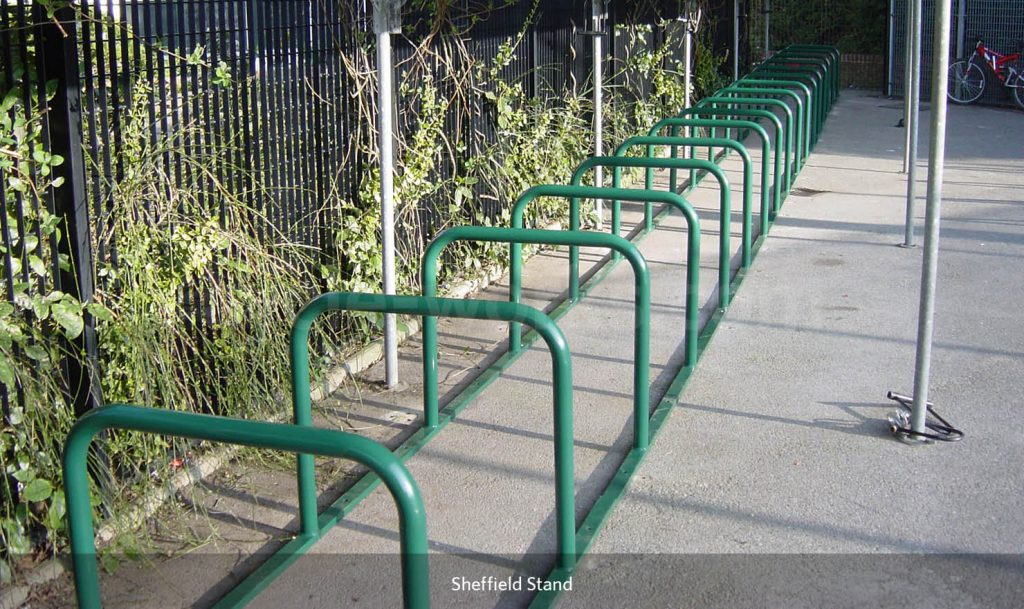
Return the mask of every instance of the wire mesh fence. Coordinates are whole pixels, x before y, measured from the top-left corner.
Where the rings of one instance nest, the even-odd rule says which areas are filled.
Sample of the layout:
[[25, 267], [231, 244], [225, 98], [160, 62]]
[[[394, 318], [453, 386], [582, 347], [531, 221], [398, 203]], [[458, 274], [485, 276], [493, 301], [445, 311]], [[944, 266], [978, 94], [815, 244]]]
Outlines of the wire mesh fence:
[[[973, 53], [978, 39], [982, 39], [987, 47], [1003, 54], [1015, 53], [1024, 37], [1024, 0], [953, 0], [950, 28], [951, 61], [966, 59]], [[906, 55], [910, 32], [907, 13], [909, 2], [905, 0], [893, 0], [891, 4], [891, 32], [889, 54], [891, 68], [888, 73], [888, 95], [900, 97], [905, 96], [906, 80]], [[922, 15], [921, 84], [921, 99], [930, 99], [931, 94], [935, 4], [934, 0], [924, 0]], [[1013, 101], [989, 69], [986, 89], [978, 103], [994, 105], [1012, 105]], [[1018, 61], [1018, 70], [1024, 69], [1024, 61]]]
[[820, 44], [837, 46], [843, 55], [844, 86], [854, 85], [873, 88], [882, 86], [886, 45], [886, 0], [855, 0], [843, 2], [835, 0], [750, 0], [745, 9], [746, 60], [751, 66], [774, 52], [790, 44]]

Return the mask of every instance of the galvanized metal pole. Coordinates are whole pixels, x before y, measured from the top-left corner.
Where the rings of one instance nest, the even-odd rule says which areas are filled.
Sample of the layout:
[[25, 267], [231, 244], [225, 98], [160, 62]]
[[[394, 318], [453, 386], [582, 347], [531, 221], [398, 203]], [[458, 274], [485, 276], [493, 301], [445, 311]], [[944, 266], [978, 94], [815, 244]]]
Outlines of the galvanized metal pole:
[[907, 35], [912, 27], [914, 16], [914, 0], [905, 0], [907, 4], [906, 13], [906, 18], [904, 28], [904, 79], [903, 83], [904, 103], [904, 113], [903, 122], [905, 139], [904, 146], [904, 150], [903, 173], [907, 173], [909, 169], [910, 149], [910, 137], [909, 133], [910, 115], [910, 89], [911, 83], [912, 45], [911, 41]]
[[[693, 99], [693, 69], [692, 65], [693, 55], [693, 35], [699, 25], [699, 13], [695, 14], [692, 0], [686, 0], [686, 14], [683, 20], [686, 29], [684, 37], [685, 48], [684, 53], [684, 90], [685, 96], [684, 109], [691, 108]], [[694, 158], [694, 146], [687, 146], [685, 153], [686, 158]], [[690, 169], [689, 185], [692, 189], [695, 185], [695, 170]], [[683, 131], [686, 137], [691, 137], [691, 126], [686, 126]]]
[[931, 105], [930, 143], [924, 245], [914, 388], [911, 424], [912, 431], [925, 433], [933, 331], [934, 306], [941, 211], [942, 183], [944, 170], [947, 105], [947, 74], [949, 65], [951, 0], [939, 0], [936, 4]]
[[733, 79], [735, 81], [739, 79], [739, 59], [740, 37], [740, 0], [734, 0], [733, 5], [734, 14], [733, 19]]
[[771, 4], [771, 0], [764, 0], [764, 40], [763, 59], [767, 60], [770, 56], [770, 26]]
[[906, 214], [905, 223], [905, 234], [902, 246], [908, 248], [914, 246], [914, 229], [916, 198], [916, 188], [920, 103], [921, 57], [922, 13], [922, 0], [912, 0], [913, 8], [913, 18], [911, 24], [910, 46], [911, 50], [911, 77], [908, 95], [909, 105], [909, 121], [906, 126], [908, 140]]
[[[692, 103], [692, 56], [693, 42], [692, 40], [694, 24], [691, 18], [690, 12], [691, 4], [688, 0], [687, 5], [687, 13], [683, 21], [685, 27], [684, 40], [684, 108], [689, 108]], [[687, 131], [687, 137], [690, 132]]]
[[[593, 54], [594, 91], [593, 97], [594, 109], [594, 144], [595, 156], [599, 157], [604, 155], [603, 138], [603, 42], [601, 32], [603, 32], [604, 17], [606, 13], [606, 0], [592, 0]], [[596, 199], [595, 204], [595, 210], [599, 226], [603, 223], [603, 199]], [[598, 166], [595, 170], [595, 187], [602, 187], [604, 183], [603, 167]]]
[[[396, 291], [395, 269], [393, 131], [392, 117], [394, 108], [393, 94], [391, 34], [400, 32], [402, 0], [373, 0], [374, 10], [374, 27], [377, 43], [377, 59], [379, 90], [378, 110], [381, 181], [380, 191], [381, 199], [383, 290], [385, 295], [394, 295]], [[384, 314], [384, 341], [386, 386], [390, 389], [396, 388], [398, 381], [397, 335], [396, 318], [393, 313]]]
[[895, 0], [889, 0], [888, 23], [887, 73], [886, 88], [886, 95], [891, 97], [894, 93], [894, 70], [895, 48], [894, 32], [895, 6]]
[[965, 31], [966, 9], [966, 0], [958, 0], [957, 5], [957, 28], [956, 51], [955, 57], [958, 61], [964, 57], [964, 53], [966, 41]]

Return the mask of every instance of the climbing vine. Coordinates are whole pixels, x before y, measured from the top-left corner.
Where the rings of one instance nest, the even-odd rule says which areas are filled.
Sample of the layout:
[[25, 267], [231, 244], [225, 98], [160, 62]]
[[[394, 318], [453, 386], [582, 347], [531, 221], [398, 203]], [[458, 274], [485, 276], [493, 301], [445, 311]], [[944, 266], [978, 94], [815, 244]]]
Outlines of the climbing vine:
[[[122, 169], [117, 180], [109, 179], [91, 157], [86, 165], [102, 184], [105, 212], [95, 220], [94, 247], [117, 255], [96, 261], [96, 297], [85, 304], [54, 287], [56, 274], [69, 268], [69, 260], [54, 254], [64, 226], [47, 208], [47, 194], [62, 185], [52, 171], [67, 161], [46, 151], [41, 122], [53, 86], [27, 110], [21, 86], [0, 94], [0, 163], [9, 249], [4, 279], [15, 278], [13, 298], [0, 303], [0, 384], [19, 399], [0, 429], [4, 476], [0, 486], [0, 575], [14, 556], [56, 553], [65, 546], [59, 457], [60, 445], [74, 419], [60, 376], [50, 373], [69, 354], [67, 344], [82, 333], [87, 312], [96, 320], [100, 351], [99, 376], [106, 401], [143, 403], [157, 407], [263, 418], [281, 415], [280, 398], [288, 392], [287, 328], [300, 304], [324, 289], [375, 293], [381, 284], [379, 170], [367, 169], [353, 194], [334, 184], [317, 213], [331, 237], [323, 252], [298, 244], [263, 214], [278, 202], [256, 173], [232, 163], [238, 140], [211, 138], [201, 147], [189, 145], [222, 122], [208, 114], [154, 135], [146, 102], [153, 92], [142, 78], [130, 82], [117, 150]], [[591, 150], [591, 92], [585, 84], [530, 91], [523, 76], [509, 77], [540, 11], [538, 1], [518, 32], [500, 43], [493, 58], [472, 52], [464, 38], [491, 11], [513, 2], [497, 0], [456, 8], [452, 2], [414, 1], [411, 7], [427, 20], [403, 31], [414, 50], [399, 67], [398, 97], [403, 109], [396, 148], [396, 218], [399, 232], [398, 283], [402, 292], [418, 292], [419, 258], [425, 243], [445, 227], [464, 224], [508, 225], [511, 202], [533, 184], [565, 183]], [[642, 131], [684, 105], [677, 34], [666, 23], [622, 27], [617, 34], [628, 44], [624, 59], [614, 65], [604, 113], [611, 144]], [[103, 499], [113, 512], [147, 491], [204, 447], [151, 436], [112, 433], [104, 445], [111, 483]], [[360, 129], [347, 143], [347, 159], [366, 158], [366, 167], [377, 167], [373, 39], [364, 35], [353, 48], [338, 49]], [[378, 317], [364, 314], [318, 330], [316, 374], [377, 334]], [[460, 243], [450, 247], [442, 281], [451, 281], [507, 265], [505, 246]], [[225, 62], [210, 63], [202, 46], [173, 58], [207, 73], [210, 88], [237, 88], [237, 95], [249, 95], [261, 83], [234, 75]], [[566, 217], [565, 202], [543, 200], [530, 207], [527, 223], [537, 227]], [[711, 88], [722, 60], [697, 50], [697, 90]], [[203, 301], [201, 315], [188, 302]], [[664, 32], [655, 45], [655, 26]], [[182, 170], [170, 175], [169, 162]], [[252, 192], [235, 192], [244, 183]]]

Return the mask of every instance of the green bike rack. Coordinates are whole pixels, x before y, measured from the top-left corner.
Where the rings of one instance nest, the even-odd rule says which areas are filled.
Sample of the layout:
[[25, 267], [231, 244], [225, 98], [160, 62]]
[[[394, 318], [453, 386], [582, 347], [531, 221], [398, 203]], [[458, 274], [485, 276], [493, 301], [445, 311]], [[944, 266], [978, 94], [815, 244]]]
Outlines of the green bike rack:
[[[781, 161], [783, 170], [782, 175], [785, 182], [784, 188], [788, 195], [792, 180], [789, 147], [789, 134], [783, 130], [782, 122], [777, 115], [767, 110], [748, 108], [714, 108], [698, 105], [682, 110], [677, 117], [683, 118], [695, 116], [718, 118], [719, 117], [741, 117], [761, 119], [765, 119], [771, 122], [775, 129], [776, 139], [776, 176], [779, 172], [778, 168]], [[777, 214], [783, 199], [782, 186], [777, 179], [775, 183], [774, 210]], [[731, 98], [723, 98], [727, 101]]]
[[797, 67], [801, 66], [813, 69], [817, 72], [827, 87], [831, 98], [835, 101], [838, 97], [838, 82], [835, 78], [835, 72], [827, 70], [827, 62], [819, 57], [809, 57], [801, 55], [784, 54], [780, 53], [773, 56], [762, 65], [769, 65], [773, 66], [784, 65], [791, 67]]
[[[550, 185], [533, 187], [524, 193], [514, 204], [512, 212], [512, 225], [521, 228], [526, 206], [539, 198], [550, 197], [570, 199], [570, 233], [580, 232], [580, 199], [612, 199], [659, 203], [674, 207], [682, 213], [688, 224], [688, 235], [687, 250], [688, 262], [686, 271], [684, 349], [688, 364], [696, 362], [699, 313], [699, 264], [689, 264], [691, 260], [699, 261], [700, 251], [700, 231], [699, 220], [691, 205], [681, 195], [660, 191], [627, 190], [574, 185], [568, 186]], [[572, 181], [579, 181], [588, 169], [599, 164], [633, 163], [639, 168], [647, 159], [622, 159], [615, 157], [595, 157], [586, 160], [576, 172]], [[579, 265], [578, 246], [570, 246], [570, 302], [579, 298]], [[513, 243], [511, 248], [510, 271], [510, 291], [514, 281], [518, 289], [522, 265], [521, 245]], [[522, 339], [519, 332], [510, 327], [510, 347], [520, 343]]]
[[777, 53], [781, 56], [809, 57], [825, 61], [825, 68], [831, 72], [839, 72], [841, 66], [840, 59], [840, 55], [837, 48], [823, 45], [794, 44], [786, 46]]
[[[714, 175], [719, 182], [720, 193], [729, 188], [728, 180], [720, 167], [715, 164], [716, 170], [708, 170], [703, 161], [695, 159], [654, 158], [654, 146], [692, 145], [705, 146], [718, 146], [736, 151], [743, 161], [743, 186], [741, 267], [745, 268], [749, 266], [751, 259], [751, 236], [752, 214], [751, 208], [752, 192], [752, 164], [750, 156], [745, 147], [734, 140], [722, 138], [693, 138], [654, 136], [637, 136], [626, 139], [615, 151], [615, 157], [625, 158], [626, 151], [633, 146], [645, 146], [647, 150], [647, 159], [651, 161], [645, 173], [645, 190], [653, 190], [653, 168], [681, 169], [700, 168]], [[653, 230], [653, 210], [650, 202], [645, 204], [645, 226], [648, 231]], [[621, 166], [614, 166], [613, 188], [621, 187]], [[720, 235], [731, 230], [731, 218], [722, 215]], [[731, 207], [730, 202], [731, 194], [727, 197], [720, 195], [720, 210], [727, 210]], [[726, 251], [724, 267], [729, 268], [728, 262], [731, 252]], [[728, 247], [728, 241], [722, 241], [722, 247]]]
[[835, 74], [835, 81], [837, 86], [836, 90], [837, 96], [841, 83], [841, 56], [839, 50], [835, 47], [824, 45], [817, 45], [797, 44], [788, 46], [780, 51], [784, 56], [795, 55], [814, 57], [824, 57], [828, 63], [826, 69]]
[[[801, 169], [806, 161], [806, 156], [809, 149], [807, 128], [809, 115], [803, 102], [797, 94], [791, 90], [782, 88], [763, 88], [734, 84], [717, 91], [715, 95], [725, 95], [730, 96], [735, 95], [737, 99], [755, 99], [767, 101], [776, 101], [780, 102], [793, 113], [793, 119], [795, 143], [795, 162], [797, 170]], [[794, 100], [794, 107], [790, 108], [783, 100], [769, 98], [768, 96], [782, 96]], [[782, 107], [775, 104], [771, 106]]]
[[744, 96], [731, 97], [717, 94], [703, 98], [696, 106], [701, 107], [710, 107], [715, 108], [722, 104], [733, 107], [739, 106], [761, 108], [775, 107], [781, 109], [785, 115], [785, 126], [784, 130], [786, 143], [786, 162], [791, 176], [795, 176], [800, 167], [799, 140], [793, 135], [794, 116], [791, 108], [786, 103], [776, 99], [762, 99]]
[[[468, 241], [515, 244], [520, 246], [526, 244], [603, 247], [620, 252], [631, 264], [634, 274], [634, 447], [645, 451], [649, 445], [648, 422], [649, 418], [650, 282], [649, 271], [645, 260], [634, 244], [618, 236], [600, 233], [570, 232], [517, 228], [463, 226], [445, 230], [431, 241], [424, 253], [422, 269], [422, 283], [424, 296], [431, 297], [437, 294], [438, 261], [444, 248], [455, 241]], [[423, 316], [423, 362], [425, 426], [436, 427], [438, 418], [438, 372], [437, 317]], [[517, 264], [516, 270], [510, 272], [510, 302], [518, 303], [521, 297], [521, 274]], [[521, 335], [513, 336], [512, 327], [522, 332], [517, 323], [510, 325], [510, 351], [521, 349]]]
[[195, 439], [348, 459], [360, 463], [375, 472], [386, 485], [397, 507], [399, 516], [404, 607], [408, 609], [427, 609], [430, 604], [428, 566], [428, 546], [425, 511], [417, 485], [404, 465], [384, 446], [367, 438], [341, 431], [255, 421], [125, 405], [111, 405], [95, 409], [82, 416], [74, 425], [66, 441], [63, 459], [63, 467], [67, 506], [67, 514], [78, 609], [100, 609], [101, 601], [87, 467], [89, 445], [100, 431], [114, 429]]
[[781, 78], [797, 80], [803, 79], [806, 85], [812, 89], [816, 99], [820, 102], [822, 123], [831, 110], [833, 103], [832, 95], [828, 88], [827, 83], [823, 82], [817, 71], [811, 68], [785, 66], [781, 65], [764, 64], [751, 72], [750, 76], [769, 78]]
[[832, 69], [832, 59], [825, 54], [817, 51], [809, 50], [803, 50], [792, 48], [788, 48], [780, 51], [768, 59], [765, 63], [781, 63], [813, 65], [820, 69], [823, 76], [827, 78], [830, 86], [834, 93], [838, 94], [838, 90], [835, 86], [837, 82], [834, 78], [836, 70]]
[[803, 94], [804, 114], [805, 118], [804, 127], [804, 148], [803, 152], [805, 161], [817, 139], [817, 133], [820, 128], [818, 120], [818, 109], [809, 87], [798, 81], [790, 80], [759, 79], [745, 77], [735, 82], [736, 86], [757, 90], [761, 89], [770, 90], [777, 88], [787, 88], [792, 94], [792, 89], [796, 89]]
[[832, 45], [798, 43], [789, 45], [780, 50], [781, 52], [798, 51], [813, 52], [823, 54], [831, 58], [834, 68], [838, 70], [841, 66], [840, 62], [841, 56], [839, 49]]
[[814, 120], [816, 127], [811, 147], [816, 144], [828, 113], [828, 103], [822, 90], [818, 86], [816, 79], [809, 73], [804, 74], [780, 71], [756, 69], [740, 81], [747, 82], [758, 82], [762, 79], [767, 82], [778, 83], [782, 86], [798, 86], [813, 99]]
[[[564, 335], [554, 322], [540, 311], [519, 303], [408, 296], [391, 296], [335, 292], [321, 295], [306, 305], [296, 317], [291, 334], [291, 351], [293, 394], [296, 428], [305, 433], [312, 432], [308, 341], [311, 325], [316, 318], [327, 311], [356, 311], [517, 322], [529, 325], [544, 339], [551, 353], [553, 377], [555, 504], [558, 555], [557, 563], [560, 568], [571, 570], [576, 561], [572, 394], [570, 351]], [[298, 454], [298, 482], [303, 534], [316, 537], [323, 532], [316, 522], [316, 490], [312, 454]]]
[[779, 56], [771, 58], [760, 67], [776, 70], [796, 71], [813, 74], [819, 79], [825, 98], [829, 100], [830, 106], [837, 100], [837, 94], [832, 77], [820, 59], [801, 57]]
[[[761, 235], [766, 234], [768, 229], [770, 204], [770, 197], [769, 176], [771, 169], [771, 145], [767, 133], [763, 127], [754, 121], [723, 119], [690, 119], [670, 118], [662, 120], [655, 124], [649, 132], [649, 136], [657, 136], [661, 130], [667, 127], [671, 127], [672, 137], [676, 137], [680, 128], [685, 126], [696, 127], [728, 127], [753, 131], [760, 137], [762, 150], [761, 189]], [[675, 185], [675, 171], [673, 168], [669, 184]], [[652, 170], [648, 170], [647, 181], [653, 179]], [[695, 179], [691, 170], [690, 185], [694, 185]], [[776, 181], [781, 168], [776, 164]], [[673, 159], [677, 149], [673, 146]]]

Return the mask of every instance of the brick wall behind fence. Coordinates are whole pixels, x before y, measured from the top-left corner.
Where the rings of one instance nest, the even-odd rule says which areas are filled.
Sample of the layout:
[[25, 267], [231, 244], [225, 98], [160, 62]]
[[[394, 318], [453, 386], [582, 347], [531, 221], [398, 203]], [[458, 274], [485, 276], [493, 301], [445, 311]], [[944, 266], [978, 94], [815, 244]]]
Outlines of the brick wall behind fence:
[[884, 56], [873, 54], [842, 54], [841, 59], [842, 88], [851, 87], [877, 89], [884, 85]]

